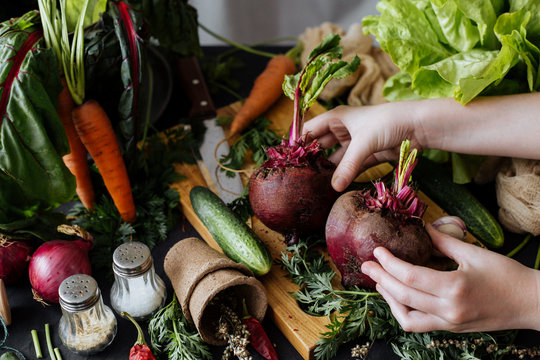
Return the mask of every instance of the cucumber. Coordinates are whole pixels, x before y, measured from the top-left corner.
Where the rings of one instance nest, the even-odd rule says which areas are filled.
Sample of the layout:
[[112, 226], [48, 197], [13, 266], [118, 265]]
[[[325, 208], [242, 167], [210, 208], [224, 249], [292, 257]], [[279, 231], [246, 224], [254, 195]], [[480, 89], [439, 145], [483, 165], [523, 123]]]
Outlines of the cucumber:
[[447, 212], [451, 215], [460, 217], [465, 223], [469, 231], [486, 246], [492, 248], [500, 248], [504, 243], [504, 234], [500, 224], [487, 209], [467, 188], [462, 185], [454, 183], [451, 178], [440, 165], [424, 157], [420, 157], [416, 166], [413, 172], [414, 176], [414, 180], [418, 183], [420, 189]]
[[226, 255], [234, 261], [245, 264], [257, 276], [261, 276], [269, 272], [272, 264], [272, 258], [266, 246], [262, 241], [247, 224], [242, 221], [218, 196], [206, 187], [198, 186], [194, 186], [190, 192], [190, 198], [194, 211]]

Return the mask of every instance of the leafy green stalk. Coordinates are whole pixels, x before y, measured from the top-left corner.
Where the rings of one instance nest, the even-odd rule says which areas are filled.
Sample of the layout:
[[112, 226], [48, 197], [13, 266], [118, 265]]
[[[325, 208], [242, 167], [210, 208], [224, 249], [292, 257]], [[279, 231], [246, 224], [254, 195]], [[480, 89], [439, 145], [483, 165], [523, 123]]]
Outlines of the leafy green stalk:
[[342, 60], [334, 61], [342, 57], [343, 47], [338, 45], [341, 39], [339, 35], [335, 34], [329, 34], [322, 41], [310, 54], [308, 57], [307, 63], [301, 71], [294, 75], [287, 75], [283, 84], [284, 94], [294, 101], [294, 114], [289, 136], [289, 145], [292, 146], [298, 143], [300, 136], [304, 119], [304, 115], [310, 107], [314, 104], [328, 82], [333, 78], [339, 79], [348, 76], [356, 71], [360, 63], [360, 59], [356, 56], [348, 63]]
[[69, 34], [66, 13], [66, 0], [60, 0], [60, 12], [56, 6], [56, 0], [38, 0], [39, 9], [42, 15], [42, 21], [44, 30], [44, 34], [47, 46], [53, 49], [57, 56], [63, 70], [67, 85], [75, 103], [80, 106], [83, 102], [85, 97], [84, 53], [84, 20], [89, 0], [85, 0], [74, 31], [71, 44], [69, 38]]

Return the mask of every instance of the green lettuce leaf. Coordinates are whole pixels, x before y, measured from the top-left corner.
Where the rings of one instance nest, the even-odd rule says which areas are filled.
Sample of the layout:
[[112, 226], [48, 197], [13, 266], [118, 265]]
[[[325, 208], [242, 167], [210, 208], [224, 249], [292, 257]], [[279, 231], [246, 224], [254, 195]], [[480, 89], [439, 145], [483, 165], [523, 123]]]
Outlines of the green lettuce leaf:
[[[479, 95], [496, 94], [499, 88], [506, 95], [511, 89], [520, 90], [519, 81], [527, 81], [529, 91], [540, 90], [539, 62], [540, 26], [540, 2], [533, 0], [513, 0], [508, 2], [499, 0], [381, 0], [377, 7], [381, 14], [363, 18], [363, 25], [366, 32], [375, 35], [383, 50], [388, 53], [401, 70], [409, 75], [411, 90], [422, 98], [453, 97], [464, 105]], [[413, 98], [405, 89], [403, 81], [397, 82], [393, 79], [386, 83], [383, 93], [390, 101], [405, 100]]]
[[5, 224], [31, 216], [37, 211], [52, 209], [72, 199], [75, 193], [75, 179], [63, 163], [62, 156], [69, 152], [69, 147], [64, 130], [56, 110], [57, 99], [62, 86], [55, 55], [52, 50], [46, 48], [39, 26], [34, 26], [38, 21], [36, 12], [31, 12], [19, 18], [0, 24], [0, 112], [0, 223]]

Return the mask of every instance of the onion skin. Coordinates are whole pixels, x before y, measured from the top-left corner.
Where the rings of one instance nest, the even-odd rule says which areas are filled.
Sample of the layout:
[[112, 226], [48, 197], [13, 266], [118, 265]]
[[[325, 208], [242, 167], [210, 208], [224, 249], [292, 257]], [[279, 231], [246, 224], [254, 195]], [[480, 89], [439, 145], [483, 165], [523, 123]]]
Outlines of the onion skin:
[[7, 285], [15, 283], [22, 278], [25, 273], [31, 258], [33, 247], [26, 242], [15, 240], [3, 240], [0, 244], [0, 277]]
[[91, 268], [88, 253], [92, 246], [92, 240], [79, 239], [74, 241], [64, 240], [54, 240], [43, 243], [34, 253], [29, 265], [29, 276], [32, 287], [36, 294], [42, 299], [47, 302], [54, 303], [59, 303], [59, 298], [58, 289], [62, 281], [68, 277], [75, 274], [84, 274], [91, 275]]
[[284, 235], [288, 243], [295, 243], [298, 236], [318, 231], [323, 230], [327, 217], [334, 202], [339, 195], [331, 186], [331, 179], [336, 166], [326, 159], [321, 151], [318, 156], [312, 161], [305, 163], [280, 167], [262, 166], [252, 174], [249, 184], [249, 199], [254, 213], [267, 227]]
[[356, 286], [367, 288], [375, 288], [375, 282], [361, 272], [361, 266], [364, 261], [376, 261], [372, 251], [379, 246], [383, 246], [400, 259], [418, 265], [425, 265], [430, 258], [433, 250], [431, 239], [424, 228], [422, 220], [414, 217], [404, 219], [393, 216], [391, 210], [383, 209], [370, 210], [365, 204], [365, 192], [359, 191], [350, 191], [340, 196], [334, 204], [327, 220], [325, 232], [328, 251], [341, 274], [343, 285], [347, 287]]

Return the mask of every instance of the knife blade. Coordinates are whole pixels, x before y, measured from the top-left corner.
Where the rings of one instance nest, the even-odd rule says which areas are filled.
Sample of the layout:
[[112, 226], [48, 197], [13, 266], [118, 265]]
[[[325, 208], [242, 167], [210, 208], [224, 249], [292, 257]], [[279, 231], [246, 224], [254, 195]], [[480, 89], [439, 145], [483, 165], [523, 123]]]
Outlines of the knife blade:
[[216, 160], [229, 153], [229, 145], [225, 140], [216, 151], [216, 145], [226, 137], [224, 130], [217, 122], [217, 114], [211, 97], [197, 59], [194, 56], [189, 58], [179, 58], [175, 59], [176, 70], [183, 89], [190, 101], [191, 105], [188, 115], [193, 121], [201, 120], [207, 129], [199, 149], [192, 149], [198, 166], [210, 189], [216, 193], [224, 202], [229, 203], [239, 197], [243, 190], [243, 185], [239, 175], [235, 173], [233, 177], [227, 176], [220, 168]]

